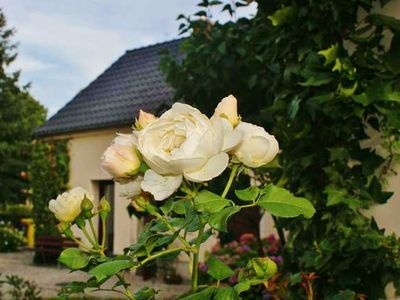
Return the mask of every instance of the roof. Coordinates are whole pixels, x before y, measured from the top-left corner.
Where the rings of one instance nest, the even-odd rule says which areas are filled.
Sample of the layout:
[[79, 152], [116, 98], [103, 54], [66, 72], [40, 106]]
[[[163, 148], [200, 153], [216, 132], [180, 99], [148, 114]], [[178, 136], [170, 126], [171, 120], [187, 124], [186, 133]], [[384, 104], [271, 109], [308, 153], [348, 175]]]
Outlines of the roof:
[[160, 50], [165, 49], [178, 58], [178, 47], [182, 39], [178, 39], [128, 51], [85, 88], [79, 92], [76, 96], [34, 132], [35, 137], [40, 137], [93, 129], [106, 128], [131, 124], [140, 109], [155, 113], [161, 105], [171, 101], [173, 96], [173, 90], [165, 84], [165, 79], [159, 68], [160, 56]]

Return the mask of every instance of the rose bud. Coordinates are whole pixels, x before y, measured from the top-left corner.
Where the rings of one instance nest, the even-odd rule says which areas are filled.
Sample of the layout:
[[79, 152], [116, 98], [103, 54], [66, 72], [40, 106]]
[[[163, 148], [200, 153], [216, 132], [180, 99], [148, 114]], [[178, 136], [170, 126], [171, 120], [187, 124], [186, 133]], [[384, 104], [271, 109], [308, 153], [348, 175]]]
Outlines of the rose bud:
[[234, 127], [239, 123], [240, 119], [238, 115], [237, 108], [237, 101], [235, 97], [233, 95], [229, 95], [221, 100], [215, 109], [214, 116], [216, 116], [224, 118], [228, 120], [232, 125]]
[[264, 128], [248, 123], [244, 122], [240, 122], [235, 129], [243, 133], [243, 139], [241, 143], [234, 149], [233, 153], [239, 161], [248, 167], [252, 168], [256, 168], [266, 164], [272, 161], [279, 152], [279, 145], [277, 141], [274, 136], [267, 133]]
[[150, 113], [144, 112], [143, 110], [139, 110], [139, 115], [135, 122], [135, 125], [136, 129], [140, 130], [144, 128], [151, 123], [158, 119], [157, 117]]
[[49, 209], [55, 216], [60, 222], [65, 222], [69, 223], [74, 221], [78, 217], [81, 212], [81, 205], [84, 198], [86, 198], [90, 201], [94, 202], [94, 197], [81, 187], [77, 187], [69, 191], [59, 195], [54, 201], [54, 199], [50, 200], [49, 205]]
[[102, 169], [118, 181], [126, 179], [135, 175], [138, 173], [141, 163], [141, 158], [139, 153], [134, 143], [134, 135], [119, 135], [116, 139], [115, 137], [113, 144], [109, 146], [103, 154], [102, 161]]

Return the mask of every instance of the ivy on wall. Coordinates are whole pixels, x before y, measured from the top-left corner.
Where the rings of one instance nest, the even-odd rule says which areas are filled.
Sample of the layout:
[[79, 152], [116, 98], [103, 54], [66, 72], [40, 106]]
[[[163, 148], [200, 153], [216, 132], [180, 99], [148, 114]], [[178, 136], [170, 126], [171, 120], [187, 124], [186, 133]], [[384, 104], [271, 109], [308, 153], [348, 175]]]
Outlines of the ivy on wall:
[[36, 229], [36, 236], [47, 235], [59, 235], [55, 225], [56, 224], [54, 216], [48, 211], [48, 203], [50, 199], [54, 199], [57, 195], [68, 189], [69, 173], [69, 165], [68, 140], [38, 140], [34, 141], [32, 157], [30, 168], [31, 187], [32, 193], [31, 198], [34, 206], [33, 213]]
[[[385, 191], [385, 177], [393, 172], [393, 166], [400, 157], [400, 20], [373, 12], [373, 6], [385, 5], [388, 1], [356, 0], [327, 1], [323, 0], [259, 0], [257, 14], [252, 18], [235, 18], [237, 10], [253, 1], [212, 1], [204, 0], [199, 3], [200, 10], [191, 16], [179, 16], [181, 32], [191, 34], [182, 44], [183, 60], [177, 62], [171, 57], [165, 57], [161, 65], [169, 82], [175, 90], [176, 99], [183, 99], [210, 114], [218, 101], [232, 92], [237, 98], [244, 118], [265, 127], [277, 137], [282, 151], [279, 157], [279, 167], [264, 169], [266, 178], [312, 200], [318, 212], [311, 220], [277, 220], [278, 228], [291, 231], [286, 244], [285, 273], [314, 272], [318, 275], [315, 293], [318, 299], [329, 299], [343, 289], [367, 295], [370, 300], [384, 297], [384, 287], [392, 280], [400, 293], [400, 242], [396, 236], [385, 236], [374, 220], [364, 216], [361, 210], [387, 201], [392, 194]], [[216, 8], [232, 15], [234, 21], [221, 24], [210, 19], [210, 11]], [[361, 145], [360, 141], [368, 139], [368, 131], [377, 133], [376, 145], [368, 144]]]

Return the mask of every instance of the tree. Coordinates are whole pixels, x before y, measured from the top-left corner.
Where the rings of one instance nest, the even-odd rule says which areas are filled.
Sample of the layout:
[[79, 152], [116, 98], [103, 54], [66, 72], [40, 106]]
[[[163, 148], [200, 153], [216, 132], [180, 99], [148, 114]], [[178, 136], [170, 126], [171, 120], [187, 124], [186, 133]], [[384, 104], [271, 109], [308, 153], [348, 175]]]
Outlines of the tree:
[[0, 9], [0, 203], [9, 203], [20, 202], [26, 199], [29, 186], [27, 172], [31, 154], [31, 142], [33, 130], [43, 123], [46, 117], [46, 109], [34, 99], [28, 92], [28, 86], [21, 87], [18, 83], [20, 72], [8, 73], [9, 67], [16, 58], [16, 45], [10, 41], [14, 33], [13, 29], [8, 28], [5, 16]]
[[[279, 161], [280, 167], [266, 167], [262, 175], [276, 184], [287, 188], [297, 195], [302, 195], [312, 200], [318, 212], [311, 220], [290, 220], [278, 219], [276, 225], [281, 230], [289, 230], [290, 234], [286, 243], [285, 269], [289, 272], [316, 272], [318, 276], [315, 293], [318, 299], [328, 298], [342, 290], [348, 289], [375, 299], [383, 297], [386, 284], [392, 280], [400, 292], [400, 279], [399, 240], [394, 236], [386, 236], [373, 219], [365, 217], [361, 211], [375, 204], [385, 203], [392, 194], [384, 191], [385, 177], [393, 172], [393, 164], [400, 159], [400, 63], [398, 56], [400, 45], [400, 20], [371, 12], [374, 1], [342, 0], [338, 1], [312, 0], [259, 0], [257, 15], [252, 19], [242, 18], [222, 24], [209, 20], [210, 7], [217, 6], [234, 16], [236, 9], [252, 1], [206, 1], [200, 1], [201, 10], [191, 17], [181, 15], [177, 18], [182, 21], [181, 31], [190, 33], [190, 37], [181, 43], [182, 61], [166, 56], [160, 64], [175, 92], [176, 99], [183, 99], [209, 113], [221, 98], [231, 93], [238, 97], [240, 109], [245, 118], [270, 130], [278, 139], [282, 152]], [[359, 142], [368, 138], [371, 132], [376, 132], [380, 138], [378, 147]], [[384, 46], [385, 30], [394, 35], [388, 47]]]

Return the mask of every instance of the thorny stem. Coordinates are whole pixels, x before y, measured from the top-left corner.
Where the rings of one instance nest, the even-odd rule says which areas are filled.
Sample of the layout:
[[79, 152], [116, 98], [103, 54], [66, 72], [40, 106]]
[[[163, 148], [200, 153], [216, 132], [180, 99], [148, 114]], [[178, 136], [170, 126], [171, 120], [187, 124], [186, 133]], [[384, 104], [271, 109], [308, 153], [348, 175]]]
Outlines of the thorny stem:
[[231, 186], [235, 177], [237, 171], [239, 167], [240, 166], [236, 164], [234, 165], [233, 166], [230, 175], [230, 176], [223, 192], [221, 195], [222, 198], [225, 198], [228, 193]]

